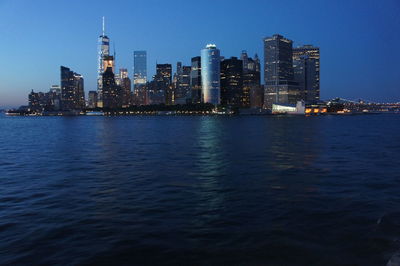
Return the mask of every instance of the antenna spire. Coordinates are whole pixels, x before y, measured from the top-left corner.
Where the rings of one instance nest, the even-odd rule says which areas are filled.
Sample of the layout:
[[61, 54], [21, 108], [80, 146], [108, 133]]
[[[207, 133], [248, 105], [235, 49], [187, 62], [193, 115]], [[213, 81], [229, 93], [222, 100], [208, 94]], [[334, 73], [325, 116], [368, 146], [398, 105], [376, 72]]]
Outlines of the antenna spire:
[[102, 28], [103, 36], [105, 36], [105, 18], [103, 15], [102, 20]]

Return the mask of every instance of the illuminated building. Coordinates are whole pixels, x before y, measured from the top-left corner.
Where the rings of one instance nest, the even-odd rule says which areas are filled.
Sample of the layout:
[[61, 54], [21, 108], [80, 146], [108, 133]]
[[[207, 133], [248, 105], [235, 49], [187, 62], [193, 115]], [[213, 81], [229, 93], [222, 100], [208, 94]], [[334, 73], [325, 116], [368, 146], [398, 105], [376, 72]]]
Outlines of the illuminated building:
[[97, 107], [98, 95], [97, 91], [89, 91], [88, 96], [88, 108], [95, 108]]
[[111, 67], [108, 67], [104, 73], [103, 72], [103, 77], [102, 81], [103, 85], [102, 95], [103, 99], [103, 108], [108, 109], [114, 109], [121, 108], [122, 106], [122, 91], [121, 87], [116, 84], [115, 81], [115, 77]]
[[294, 81], [292, 41], [283, 37], [283, 36], [277, 34], [264, 39], [264, 77], [265, 81], [264, 98], [264, 108], [271, 110], [274, 103], [281, 104], [296, 104], [297, 101], [301, 99], [298, 83]]
[[244, 100], [243, 83], [243, 78], [242, 80], [243, 72], [243, 61], [238, 59], [237, 57], [231, 57], [230, 59], [226, 59], [221, 62], [220, 87], [221, 85], [221, 104], [227, 106], [232, 106], [243, 107], [243, 105], [248, 103], [250, 97], [246, 97], [246, 100]]
[[244, 107], [261, 108], [263, 104], [263, 88], [260, 82], [260, 61], [257, 54], [252, 58], [248, 57], [247, 52], [243, 50], [241, 57], [242, 62], [243, 60], [243, 97], [242, 106]]
[[98, 76], [97, 81], [98, 93], [101, 100], [102, 84], [102, 75], [107, 68], [106, 68], [104, 63], [103, 60], [110, 55], [110, 40], [105, 34], [105, 20], [103, 16], [102, 33], [99, 37], [98, 42]]
[[68, 67], [61, 66], [60, 70], [61, 74], [61, 108], [66, 111], [73, 110], [80, 110], [85, 107], [84, 88], [84, 81], [82, 76], [72, 71]]
[[220, 104], [220, 59], [221, 61], [220, 55], [220, 51], [214, 44], [210, 44], [206, 46], [206, 48], [201, 50], [201, 67], [202, 89], [202, 99], [204, 103], [210, 103], [216, 105]]
[[176, 73], [174, 77], [174, 104], [185, 104], [190, 101], [191, 97], [190, 80], [191, 67], [189, 66], [182, 66], [182, 62], [178, 62], [177, 65], [177, 69]]
[[113, 73], [115, 73], [115, 63], [114, 56], [108, 55], [109, 56], [104, 56], [103, 59], [103, 67], [106, 71], [107, 69], [107, 68], [111, 67]]
[[272, 113], [275, 114], [289, 114], [304, 115], [306, 112], [305, 104], [304, 101], [298, 101], [297, 103], [293, 105], [285, 104], [273, 104], [272, 107]]
[[300, 89], [303, 95], [304, 100], [309, 103], [318, 102], [320, 98], [320, 49], [311, 45], [303, 45], [305, 46], [294, 48], [293, 51], [293, 56], [294, 76], [295, 80], [299, 83]]
[[174, 96], [172, 88], [172, 65], [170, 64], [157, 64], [156, 67], [156, 78], [157, 90], [165, 95], [165, 104], [169, 105], [173, 104], [173, 98]]
[[123, 68], [121, 68], [120, 70], [119, 68], [118, 80], [117, 85], [121, 87], [122, 91], [122, 106], [125, 107], [129, 107], [129, 106], [131, 102], [131, 81], [128, 75], [128, 73], [127, 69]]
[[201, 101], [201, 91], [202, 87], [201, 78], [201, 58], [202, 57], [198, 56], [197, 57], [193, 57], [191, 60], [191, 66], [190, 81], [191, 93], [192, 103], [200, 103]]
[[149, 83], [148, 91], [149, 101], [150, 104], [166, 104], [170, 105], [173, 103], [173, 99], [174, 95], [173, 96], [172, 79], [172, 68], [171, 64], [156, 64], [156, 74], [153, 78], [152, 82]]
[[133, 74], [134, 87], [135, 89], [138, 85], [142, 85], [146, 84], [147, 80], [147, 52], [145, 51], [134, 51], [134, 76]]

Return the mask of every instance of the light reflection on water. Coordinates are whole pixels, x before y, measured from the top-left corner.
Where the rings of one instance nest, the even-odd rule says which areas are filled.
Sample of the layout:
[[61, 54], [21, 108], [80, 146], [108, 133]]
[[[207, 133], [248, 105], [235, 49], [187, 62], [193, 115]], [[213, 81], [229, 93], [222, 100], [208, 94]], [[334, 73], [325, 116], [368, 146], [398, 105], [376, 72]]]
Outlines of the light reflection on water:
[[0, 118], [0, 132], [8, 132], [0, 136], [0, 179], [0, 236], [1, 264], [32, 263], [54, 264], [69, 261], [73, 264], [90, 263], [181, 264], [188, 261], [198, 264], [348, 265], [383, 265], [399, 246], [396, 240], [400, 236], [398, 163], [400, 159], [399, 116], [322, 117], [76, 117]]

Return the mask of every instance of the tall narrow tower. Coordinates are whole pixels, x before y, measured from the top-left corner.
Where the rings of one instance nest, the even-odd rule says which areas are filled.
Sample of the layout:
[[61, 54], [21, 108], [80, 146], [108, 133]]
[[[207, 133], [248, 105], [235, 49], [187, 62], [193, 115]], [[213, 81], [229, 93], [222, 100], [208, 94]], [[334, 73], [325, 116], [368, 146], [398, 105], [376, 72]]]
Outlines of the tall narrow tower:
[[101, 100], [102, 89], [103, 87], [102, 75], [105, 71], [104, 64], [104, 59], [108, 57], [110, 54], [110, 42], [109, 38], [105, 35], [105, 19], [103, 16], [102, 21], [102, 35], [99, 36], [98, 43], [98, 76], [97, 83], [98, 91], [100, 99]]
[[206, 48], [201, 50], [201, 67], [202, 89], [202, 97], [204, 103], [211, 103], [215, 105], [220, 104], [220, 51], [214, 44], [210, 44], [206, 46]]

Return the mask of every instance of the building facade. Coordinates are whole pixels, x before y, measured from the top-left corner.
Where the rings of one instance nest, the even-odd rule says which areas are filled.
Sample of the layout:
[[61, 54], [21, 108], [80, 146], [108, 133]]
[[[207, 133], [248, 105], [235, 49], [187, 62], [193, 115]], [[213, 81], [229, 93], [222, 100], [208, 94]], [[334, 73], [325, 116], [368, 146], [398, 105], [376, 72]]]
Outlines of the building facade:
[[115, 80], [115, 76], [112, 70], [112, 67], [108, 67], [102, 76], [103, 88], [102, 93], [103, 101], [103, 105], [102, 107], [106, 109], [117, 109], [122, 107], [122, 91], [121, 87], [116, 84]]
[[216, 105], [220, 104], [220, 59], [221, 61], [220, 55], [220, 51], [214, 44], [210, 44], [206, 46], [206, 48], [201, 50], [201, 67], [202, 89], [202, 101], [205, 103], [210, 103]]
[[118, 79], [117, 85], [121, 87], [122, 93], [122, 107], [129, 107], [131, 103], [131, 81], [128, 75], [128, 73], [127, 69], [123, 68], [119, 69], [118, 77], [117, 81]]
[[264, 96], [264, 108], [271, 110], [274, 103], [285, 104], [294, 104], [299, 100], [301, 100], [301, 95], [298, 84], [294, 79], [293, 62], [293, 51], [292, 47], [293, 43], [292, 41], [280, 35], [276, 34], [271, 37], [264, 38], [264, 77], [265, 81]]
[[98, 95], [97, 91], [89, 91], [88, 94], [88, 103], [87, 107], [92, 109], [97, 108], [98, 96]]
[[190, 83], [191, 93], [191, 102], [194, 103], [201, 103], [202, 99], [201, 92], [202, 87], [201, 68], [201, 58], [202, 57], [199, 56], [191, 58], [191, 62]]
[[190, 77], [191, 71], [191, 67], [189, 66], [182, 66], [182, 62], [178, 62], [177, 65], [177, 70], [175, 75], [174, 76], [174, 104], [186, 104], [186, 103], [191, 101]]
[[106, 69], [104, 66], [104, 62], [103, 61], [106, 57], [110, 55], [110, 39], [106, 36], [105, 31], [105, 20], [103, 16], [103, 21], [102, 34], [99, 36], [98, 41], [98, 70], [97, 87], [99, 95], [100, 96], [101, 96], [102, 88], [102, 75]]
[[82, 76], [72, 71], [68, 67], [60, 66], [61, 80], [61, 109], [65, 111], [76, 110], [81, 110], [85, 107], [84, 86], [84, 81]]
[[243, 61], [238, 59], [237, 57], [231, 57], [230, 59], [226, 59], [221, 62], [221, 75], [220, 79], [221, 91], [221, 98], [220, 103], [223, 105], [228, 106], [243, 107], [243, 105], [247, 105], [247, 99], [249, 102], [249, 97], [246, 97], [246, 100], [244, 100], [245, 96], [243, 88]]
[[147, 52], [145, 51], [134, 51], [134, 72], [133, 79], [134, 87], [136, 88], [137, 86], [146, 84], [147, 80]]
[[263, 106], [263, 99], [264, 95], [263, 88], [261, 85], [260, 65], [260, 61], [257, 54], [254, 57], [254, 59], [248, 56], [246, 51], [242, 51], [241, 59], [243, 62], [243, 94], [244, 92], [243, 101], [243, 107], [260, 108]]
[[293, 51], [293, 56], [294, 78], [299, 84], [303, 99], [308, 103], [314, 103], [320, 101], [320, 49], [311, 45], [303, 45], [305, 46], [294, 48]]

